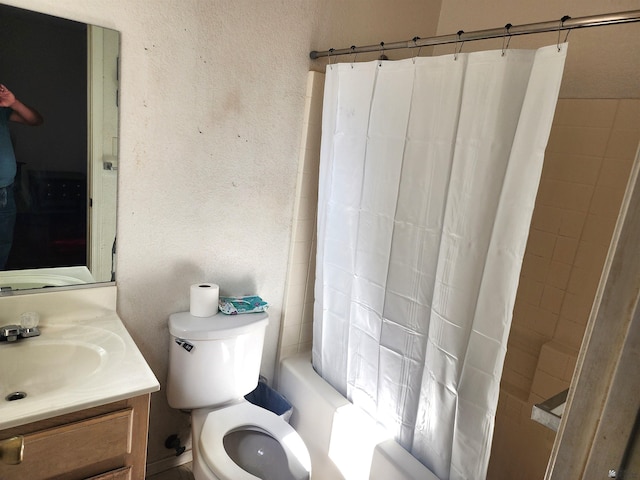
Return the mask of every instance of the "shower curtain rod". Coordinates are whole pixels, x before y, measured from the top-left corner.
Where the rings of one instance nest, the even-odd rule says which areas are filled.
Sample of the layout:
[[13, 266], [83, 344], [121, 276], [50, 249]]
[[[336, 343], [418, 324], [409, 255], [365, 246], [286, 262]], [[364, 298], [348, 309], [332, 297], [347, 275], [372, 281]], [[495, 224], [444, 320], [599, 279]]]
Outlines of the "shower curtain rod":
[[382, 53], [387, 50], [414, 48], [461, 42], [495, 38], [507, 38], [512, 36], [569, 30], [580, 28], [640, 22], [640, 10], [629, 11], [582, 17], [573, 19], [569, 16], [565, 16], [558, 20], [515, 26], [508, 24], [501, 28], [465, 32], [461, 30], [454, 34], [424, 38], [416, 37], [410, 40], [391, 43], [382, 42], [377, 45], [372, 45], [339, 49], [331, 49], [324, 51], [310, 51], [310, 59], [317, 59], [321, 57], [372, 52], [378, 52]]

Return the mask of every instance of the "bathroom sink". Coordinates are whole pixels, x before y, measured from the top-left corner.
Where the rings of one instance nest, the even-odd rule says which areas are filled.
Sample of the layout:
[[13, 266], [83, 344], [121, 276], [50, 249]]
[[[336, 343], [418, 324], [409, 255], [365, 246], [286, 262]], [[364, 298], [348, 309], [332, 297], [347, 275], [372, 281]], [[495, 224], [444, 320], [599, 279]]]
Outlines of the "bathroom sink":
[[111, 312], [105, 315], [91, 315], [80, 319], [46, 318], [39, 324], [40, 335], [10, 342], [0, 341], [0, 430], [67, 413], [113, 402], [157, 390], [158, 383], [116, 313]]
[[61, 340], [43, 340], [34, 337], [15, 342], [0, 344], [0, 376], [2, 377], [0, 395], [5, 399], [19, 400], [23, 398], [41, 395], [73, 384], [79, 383], [99, 371], [108, 358], [108, 352], [99, 345]]

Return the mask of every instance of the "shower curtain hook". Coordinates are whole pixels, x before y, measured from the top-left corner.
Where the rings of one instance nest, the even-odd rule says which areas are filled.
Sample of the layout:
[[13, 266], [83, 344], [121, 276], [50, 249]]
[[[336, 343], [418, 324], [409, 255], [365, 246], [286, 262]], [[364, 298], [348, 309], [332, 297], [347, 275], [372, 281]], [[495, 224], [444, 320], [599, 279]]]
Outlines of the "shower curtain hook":
[[356, 47], [357, 46], [353, 45], [349, 48], [351, 48], [353, 54], [354, 54], [353, 58], [351, 62], [351, 67], [353, 70], [353, 66], [356, 60], [357, 56], [357, 52], [355, 52]]
[[463, 30], [459, 30], [457, 33], [458, 38], [455, 43], [454, 54], [454, 60], [457, 61], [458, 55], [460, 53], [465, 42], [463, 39], [462, 42], [460, 46], [460, 48], [458, 51], [457, 45], [460, 40], [461, 40], [461, 35], [465, 33], [464, 32]]
[[384, 60], [388, 60], [388, 58], [384, 53], [384, 41], [383, 41], [381, 42], [380, 43], [380, 54], [379, 59], [378, 57], [379, 62], [378, 66], [381, 67], [382, 65], [382, 61]]
[[[566, 21], [572, 18], [568, 15], [564, 15], [560, 20], [559, 26], [558, 28], [558, 32], [557, 49], [559, 53], [561, 51], [560, 42], [560, 33], [565, 21]], [[568, 39], [568, 33], [565, 39], [565, 42], [567, 37]], [[571, 30], [569, 28], [568, 32], [569, 32]]]
[[[512, 37], [510, 33], [510, 29], [513, 25], [511, 23], [507, 23], [504, 28], [505, 28], [505, 33], [503, 37], [502, 46], [502, 56], [505, 56], [506, 51], [509, 47], [510, 41]], [[505, 44], [505, 38], [507, 38], [506, 46]]]
[[332, 71], [332, 67], [333, 65], [331, 59], [331, 55], [335, 50], [334, 48], [330, 48], [328, 51], [328, 54], [329, 66]]
[[413, 57], [413, 61], [414, 65], [415, 63], [416, 58], [420, 55], [420, 53], [422, 46], [417, 47], [419, 46], [417, 44], [417, 40], [421, 39], [420, 38], [419, 36], [415, 36], [414, 38], [413, 36], [414, 48], [418, 47], [418, 50], [417, 54]]

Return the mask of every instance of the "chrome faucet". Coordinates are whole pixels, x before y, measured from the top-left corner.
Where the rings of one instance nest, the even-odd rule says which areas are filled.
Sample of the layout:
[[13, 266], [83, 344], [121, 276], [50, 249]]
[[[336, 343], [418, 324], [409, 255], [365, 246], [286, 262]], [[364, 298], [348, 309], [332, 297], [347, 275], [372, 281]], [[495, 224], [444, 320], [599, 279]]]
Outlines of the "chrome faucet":
[[29, 312], [25, 312], [20, 315], [20, 325], [11, 324], [0, 327], [0, 342], [4, 341], [9, 342], [14, 342], [22, 338], [26, 338], [38, 336], [40, 335], [40, 331], [37, 327], [40, 319], [39, 313], [30, 311]]
[[8, 325], [0, 327], [0, 341], [14, 342], [22, 338], [27, 338], [41, 335], [39, 329], [35, 327], [28, 328], [17, 325]]

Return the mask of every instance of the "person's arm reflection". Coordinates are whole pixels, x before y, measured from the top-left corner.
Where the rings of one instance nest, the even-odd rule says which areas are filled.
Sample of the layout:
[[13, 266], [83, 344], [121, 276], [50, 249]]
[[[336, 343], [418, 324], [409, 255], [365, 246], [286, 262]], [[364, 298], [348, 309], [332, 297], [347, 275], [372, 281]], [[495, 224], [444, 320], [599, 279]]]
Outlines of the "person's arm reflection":
[[24, 104], [16, 98], [14, 94], [4, 85], [0, 83], [0, 107], [9, 107], [12, 111], [9, 117], [9, 120], [14, 122], [21, 123], [32, 126], [37, 126], [42, 124], [44, 120], [40, 113], [35, 109]]

